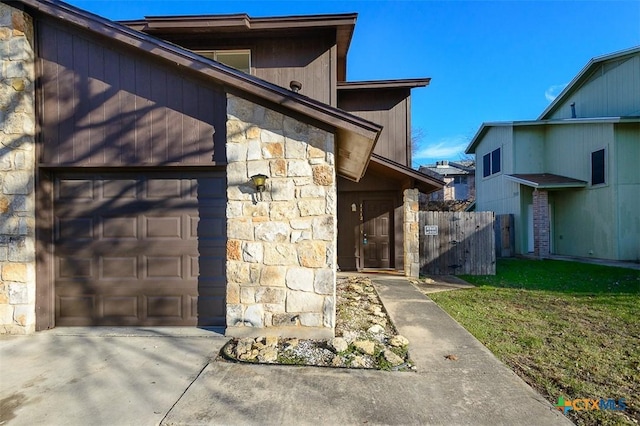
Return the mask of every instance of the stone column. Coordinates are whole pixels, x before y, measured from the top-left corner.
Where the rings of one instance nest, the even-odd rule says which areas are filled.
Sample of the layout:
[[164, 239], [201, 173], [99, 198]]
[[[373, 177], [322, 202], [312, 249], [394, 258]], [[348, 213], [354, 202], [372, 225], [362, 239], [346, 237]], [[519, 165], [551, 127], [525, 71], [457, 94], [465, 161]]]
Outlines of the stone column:
[[[270, 335], [312, 338], [325, 338], [334, 336], [335, 316], [337, 221], [336, 188], [333, 134], [235, 96], [229, 96], [227, 110], [227, 264], [227, 335], [238, 337], [256, 337]], [[251, 181], [251, 175], [262, 174], [268, 177], [265, 191], [259, 195]]]
[[539, 258], [545, 258], [549, 256], [550, 252], [550, 221], [549, 214], [548, 191], [535, 189], [533, 193], [533, 205], [534, 227], [534, 255]]
[[403, 225], [404, 237], [404, 266], [405, 276], [412, 277], [419, 277], [420, 258], [419, 249], [419, 191], [416, 189], [406, 189], [403, 196], [404, 204], [404, 221]]
[[0, 194], [0, 334], [25, 334], [35, 331], [35, 246], [34, 173], [35, 165], [34, 146], [35, 142], [34, 71], [34, 42], [33, 23], [30, 16], [21, 11], [0, 2]]

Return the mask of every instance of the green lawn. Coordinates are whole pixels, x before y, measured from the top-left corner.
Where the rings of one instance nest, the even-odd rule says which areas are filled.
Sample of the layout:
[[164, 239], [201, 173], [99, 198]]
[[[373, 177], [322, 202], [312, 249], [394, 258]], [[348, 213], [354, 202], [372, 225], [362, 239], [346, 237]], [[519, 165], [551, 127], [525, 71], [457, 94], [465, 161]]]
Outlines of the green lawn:
[[446, 292], [429, 295], [433, 300], [451, 315], [526, 381], [555, 405], [560, 397], [571, 400], [582, 398], [598, 399], [625, 398], [627, 408], [623, 411], [569, 411], [570, 420], [578, 424], [634, 424], [633, 419], [640, 423], [640, 271], [572, 262], [547, 260], [499, 259], [497, 265], [497, 276], [461, 276], [477, 288]]

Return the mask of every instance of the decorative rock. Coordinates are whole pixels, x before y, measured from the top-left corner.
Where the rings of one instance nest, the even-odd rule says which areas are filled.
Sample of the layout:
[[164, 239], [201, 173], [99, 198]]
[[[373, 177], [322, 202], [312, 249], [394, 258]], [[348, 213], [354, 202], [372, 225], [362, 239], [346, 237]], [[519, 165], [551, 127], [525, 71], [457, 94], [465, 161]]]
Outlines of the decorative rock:
[[393, 336], [389, 341], [390, 346], [398, 347], [402, 347], [408, 345], [409, 343], [408, 339], [400, 335], [395, 335], [397, 336]]
[[299, 343], [299, 341], [297, 338], [293, 338], [285, 342], [285, 348], [288, 349], [292, 349], [297, 347]]
[[394, 367], [404, 363], [404, 359], [399, 356], [392, 351], [387, 349], [386, 348], [383, 353], [384, 358]]
[[358, 340], [354, 342], [354, 346], [361, 352], [368, 355], [374, 355], [375, 351], [375, 342], [367, 340]]
[[264, 350], [260, 351], [259, 355], [258, 356], [258, 360], [261, 362], [275, 362], [278, 356], [277, 347], [267, 346]]
[[385, 330], [381, 325], [377, 324], [376, 324], [372, 326], [367, 330], [369, 333], [376, 334], [380, 334], [385, 332]]
[[349, 345], [345, 339], [340, 337], [335, 337], [337, 338], [332, 339], [328, 342], [330, 347], [337, 353], [346, 351], [347, 350]]
[[365, 367], [366, 365], [365, 359], [360, 356], [355, 356], [353, 360], [351, 362], [351, 366], [357, 368]]

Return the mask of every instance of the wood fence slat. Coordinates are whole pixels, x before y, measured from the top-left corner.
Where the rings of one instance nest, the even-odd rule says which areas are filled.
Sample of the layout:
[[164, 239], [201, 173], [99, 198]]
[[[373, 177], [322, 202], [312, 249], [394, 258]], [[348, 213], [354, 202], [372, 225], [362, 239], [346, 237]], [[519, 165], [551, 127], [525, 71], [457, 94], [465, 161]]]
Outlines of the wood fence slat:
[[[420, 269], [422, 274], [442, 275], [447, 274], [459, 274], [484, 275], [495, 274], [496, 245], [499, 238], [503, 244], [502, 230], [497, 230], [496, 218], [493, 212], [443, 212], [421, 211], [420, 216]], [[438, 231], [437, 235], [425, 235], [425, 226], [437, 226]], [[508, 223], [508, 219], [500, 218], [497, 224]]]

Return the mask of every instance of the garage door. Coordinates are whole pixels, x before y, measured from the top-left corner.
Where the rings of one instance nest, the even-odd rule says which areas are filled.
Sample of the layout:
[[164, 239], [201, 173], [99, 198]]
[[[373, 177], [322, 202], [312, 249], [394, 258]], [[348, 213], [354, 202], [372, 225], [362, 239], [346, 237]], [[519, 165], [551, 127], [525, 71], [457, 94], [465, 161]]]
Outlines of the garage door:
[[54, 207], [55, 309], [57, 326], [112, 325], [184, 326], [188, 325], [223, 326], [225, 316], [225, 248], [226, 242], [225, 205], [226, 182], [223, 173], [150, 173], [140, 174], [57, 174], [54, 187]]

